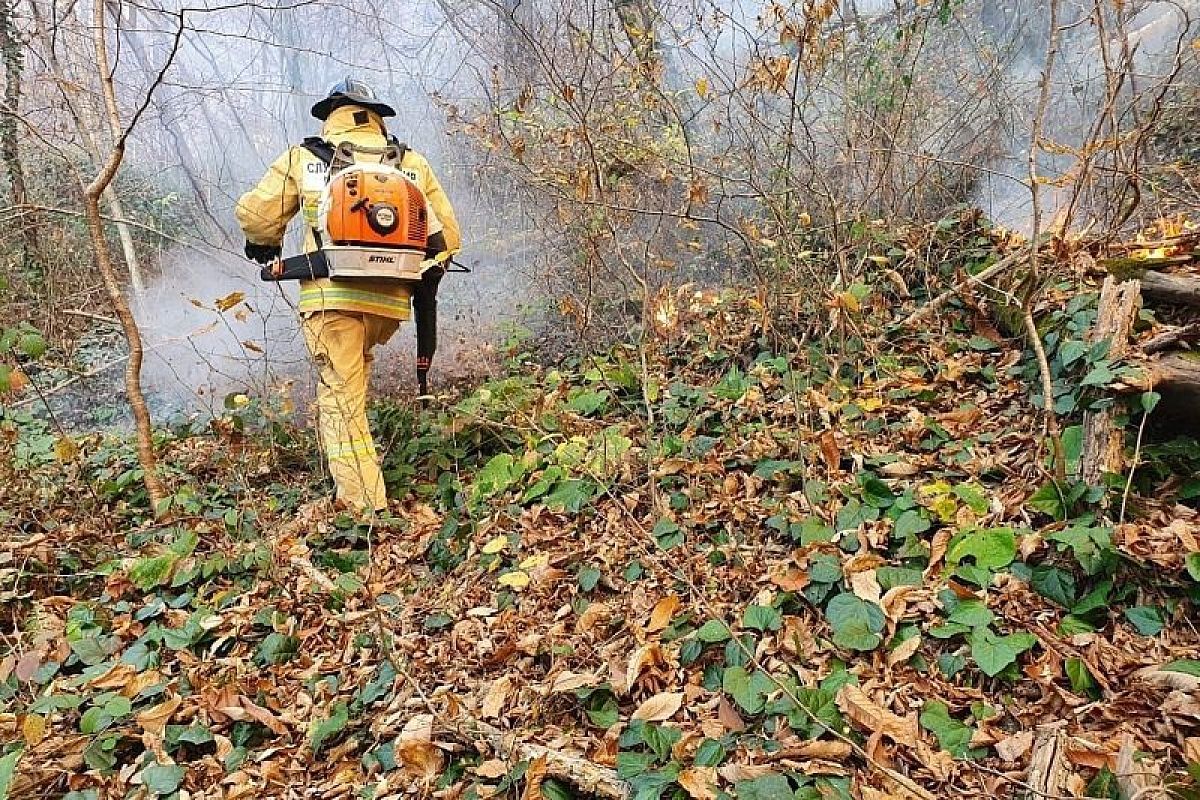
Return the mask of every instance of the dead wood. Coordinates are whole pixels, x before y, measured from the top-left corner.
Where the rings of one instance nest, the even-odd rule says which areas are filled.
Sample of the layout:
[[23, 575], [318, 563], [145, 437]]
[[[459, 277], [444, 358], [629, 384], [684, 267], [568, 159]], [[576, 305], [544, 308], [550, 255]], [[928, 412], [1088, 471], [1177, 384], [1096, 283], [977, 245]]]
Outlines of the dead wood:
[[1067, 739], [1061, 722], [1054, 725], [1040, 728], [1033, 746], [1028, 776], [1026, 782], [1033, 793], [1030, 797], [1058, 797], [1063, 796], [1070, 770], [1066, 765], [1066, 745]]
[[612, 770], [580, 757], [568, 755], [544, 746], [516, 741], [512, 734], [507, 734], [482, 720], [468, 719], [467, 727], [485, 738], [496, 753], [502, 758], [529, 761], [544, 759], [547, 775], [568, 782], [585, 793], [610, 800], [627, 800], [631, 795], [631, 786]]
[[915, 311], [898, 324], [903, 327], [911, 326], [926, 319], [969, 286], [983, 283], [999, 275], [1010, 268], [1019, 261], [1027, 257], [1027, 252], [1023, 249], [1009, 255], [975, 275], [971, 275], [936, 297], [928, 303]]
[[1125, 383], [1128, 389], [1139, 391], [1151, 390], [1183, 393], [1200, 396], [1200, 354], [1186, 353], [1171, 353], [1158, 358], [1143, 361], [1141, 375]]
[[1142, 344], [1141, 349], [1146, 355], [1153, 355], [1165, 352], [1181, 346], [1189, 346], [1200, 340], [1200, 323], [1192, 323], [1182, 326], [1171, 327], [1156, 335]]
[[[1096, 322], [1089, 336], [1089, 343], [1110, 342], [1109, 358], [1122, 359], [1129, 351], [1129, 338], [1140, 307], [1139, 281], [1133, 280], [1120, 282], [1110, 274], [1105, 279], [1099, 300]], [[1080, 470], [1082, 480], [1089, 484], [1097, 484], [1104, 473], [1120, 473], [1124, 467], [1124, 437], [1122, 429], [1118, 426], [1112, 408], [1085, 412], [1083, 426], [1083, 447]]]
[[1155, 301], [1190, 306], [1200, 306], [1200, 278], [1187, 275], [1176, 274], [1147, 270], [1140, 277], [1144, 297]]

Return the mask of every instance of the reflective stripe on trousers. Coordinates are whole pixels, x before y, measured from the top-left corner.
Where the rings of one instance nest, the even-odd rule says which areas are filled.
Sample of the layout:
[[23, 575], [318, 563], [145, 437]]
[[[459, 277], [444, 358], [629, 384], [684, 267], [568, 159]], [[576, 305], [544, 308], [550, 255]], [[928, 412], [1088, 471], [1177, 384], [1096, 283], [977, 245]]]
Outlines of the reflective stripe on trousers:
[[398, 328], [399, 320], [368, 313], [326, 310], [303, 314], [302, 327], [306, 343], [318, 371], [317, 397], [319, 438], [336, 487], [337, 498], [349, 506], [361, 510], [383, 510], [387, 504], [384, 483], [366, 415], [366, 400], [373, 346], [387, 342]]

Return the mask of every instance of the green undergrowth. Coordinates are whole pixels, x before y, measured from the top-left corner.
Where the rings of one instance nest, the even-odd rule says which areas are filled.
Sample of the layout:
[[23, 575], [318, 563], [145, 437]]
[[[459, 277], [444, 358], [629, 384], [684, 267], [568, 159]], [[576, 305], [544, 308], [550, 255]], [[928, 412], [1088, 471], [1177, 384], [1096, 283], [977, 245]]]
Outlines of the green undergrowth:
[[[869, 731], [844, 711], [845, 692], [879, 680], [883, 663], [914, 686], [915, 739], [922, 736], [954, 763], [995, 760], [994, 743], [1029, 726], [1031, 684], [1087, 702], [1108, 700], [1157, 644], [1196, 653], [1188, 622], [1200, 600], [1200, 553], [1158, 562], [1126, 547], [1114, 522], [1123, 506], [1132, 522], [1167, 503], [1197, 501], [1195, 442], [1161, 440], [1146, 447], [1136, 479], [1108, 475], [1100, 486], [1054, 481], [1030, 386], [1039, 386], [1030, 354], [980, 328], [964, 307], [946, 332], [926, 332], [888, 349], [853, 331], [832, 347], [778, 321], [770, 330], [758, 325], [759, 311], [733, 293], [679, 293], [676, 326], [644, 351], [630, 344], [545, 367], [516, 359], [508, 372], [433, 410], [381, 401], [370, 410], [395, 511], [372, 530], [343, 515], [303, 539], [331, 584], [321, 612], [336, 615], [362, 600], [372, 537], [406, 528], [405, 507], [427, 505], [440, 521], [418, 557], [429, 593], [449, 581], [486, 589], [495, 608], [531, 614], [532, 585], [550, 557], [566, 575], [560, 598], [576, 619], [595, 603], [617, 603], [639, 589], [701, 594], [706, 601], [671, 610], [657, 638], [692, 686], [729, 704], [725, 732], [680, 746], [681, 726], [629, 718], [634, 707], [621, 688], [601, 679], [571, 688], [565, 719], [598, 737], [620, 724], [615, 767], [641, 800], [686, 797], [690, 781], [712, 778], [751, 752], [770, 762], [785, 731], [808, 743], [865, 745]], [[257, 668], [281, 676], [302, 652], [299, 610], [265, 602], [234, 630], [227, 623], [245, 596], [262, 592], [277, 574], [267, 537], [328, 489], [311, 435], [264, 399], [232, 398], [219, 420], [156, 434], [171, 495], [169, 524], [153, 523], [130, 442], [101, 436], [67, 440], [33, 414], [5, 412], [0, 426], [10, 474], [0, 525], [6, 537], [61, 536], [63, 547], [7, 569], [6, 604], [16, 610], [17, 634], [29, 645], [44, 631], [63, 643], [5, 671], [0, 702], [24, 719], [84, 738], [83, 763], [101, 775], [134, 766], [151, 796], [176, 798], [192, 762], [217, 753], [217, 731], [198, 723], [165, 726], [161, 745], [175, 764], [159, 764], [135, 737], [137, 715], [195, 690], [178, 664], [242, 654]], [[314, 755], [343, 747], [361, 761], [364, 799], [380, 776], [403, 767], [400, 740], [375, 741], [367, 728], [401, 683], [387, 642], [372, 631], [353, 642], [365, 665], [356, 684], [314, 673], [301, 678], [310, 694], [337, 698], [309, 726], [304, 746]], [[1081, 413], [1111, 403], [1102, 390], [1128, 368], [1084, 341], [1095, 299], [1080, 295], [1048, 315], [1044, 331], [1071, 475], [1078, 473]], [[852, 798], [853, 779], [818, 764], [808, 772], [787, 766], [755, 774], [726, 770], [713, 797]], [[629, 516], [628, 542], [576, 541], [539, 553], [512, 524], [537, 512], [566, 537], [581, 535], [606, 514]], [[278, 733], [250, 715], [223, 728], [220, 765], [229, 774], [272, 746]], [[466, 749], [446, 761], [437, 782], [517, 793], [532, 764], [509, 764], [504, 774], [478, 777], [479, 755]], [[1097, 663], [1068, 643], [1101, 636], [1127, 652], [1118, 663]], [[865, 282], [855, 296], [860, 330], [886, 305], [886, 290]], [[452, 632], [464, 610], [449, 605], [423, 613], [423, 636]], [[688, 586], [662, 565], [679, 561], [731, 582]], [[584, 673], [586, 648], [558, 644], [545, 658]], [[1121, 408], [1130, 424], [1154, 412], [1158, 396], [1147, 392]], [[1111, 774], [1090, 772], [1088, 795], [1119, 798]], [[1179, 797], [1198, 797], [1186, 764], [1174, 762]], [[71, 598], [60, 633], [43, 598]], [[101, 680], [116, 668], [139, 686], [131, 695]], [[375, 596], [385, 616], [421, 599]], [[1180, 657], [1163, 668], [1195, 676], [1200, 661]], [[547, 779], [542, 796], [570, 797], [571, 788]], [[4, 746], [14, 764], [31, 737]], [[1031, 671], [1053, 654], [1055, 671]], [[896, 612], [907, 595], [920, 611]]]

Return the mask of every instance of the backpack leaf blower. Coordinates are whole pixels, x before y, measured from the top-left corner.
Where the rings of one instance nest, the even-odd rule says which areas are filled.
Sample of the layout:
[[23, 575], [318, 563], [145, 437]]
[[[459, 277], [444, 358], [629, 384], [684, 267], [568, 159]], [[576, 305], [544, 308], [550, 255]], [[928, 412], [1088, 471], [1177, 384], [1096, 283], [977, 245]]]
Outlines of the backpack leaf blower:
[[[303, 280], [315, 279], [393, 281], [410, 284], [417, 336], [417, 376], [420, 394], [428, 395], [428, 373], [437, 345], [437, 288], [446, 271], [470, 272], [451, 259], [438, 223], [421, 189], [398, 169], [408, 148], [391, 138], [385, 148], [360, 147], [344, 141], [335, 148], [320, 138], [309, 138], [301, 145], [327, 165], [329, 178], [318, 200], [318, 222], [312, 230], [318, 250], [283, 259], [260, 270], [262, 281]], [[379, 163], [356, 163], [355, 153], [366, 153], [381, 157]]]

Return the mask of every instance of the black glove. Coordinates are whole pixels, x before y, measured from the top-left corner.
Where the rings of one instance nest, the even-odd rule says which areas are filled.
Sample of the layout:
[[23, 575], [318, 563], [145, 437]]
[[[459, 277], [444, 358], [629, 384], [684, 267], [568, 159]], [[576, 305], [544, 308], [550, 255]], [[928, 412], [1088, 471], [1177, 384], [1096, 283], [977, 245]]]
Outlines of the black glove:
[[246, 240], [244, 251], [247, 258], [264, 265], [269, 264], [276, 260], [281, 255], [281, 246], [277, 245], [263, 245], [254, 243]]

